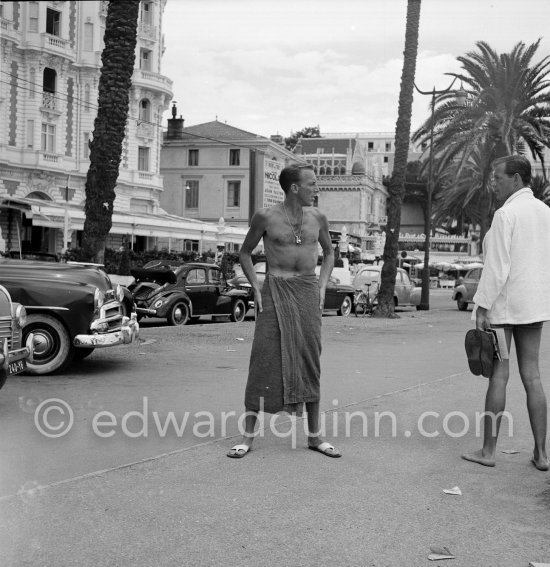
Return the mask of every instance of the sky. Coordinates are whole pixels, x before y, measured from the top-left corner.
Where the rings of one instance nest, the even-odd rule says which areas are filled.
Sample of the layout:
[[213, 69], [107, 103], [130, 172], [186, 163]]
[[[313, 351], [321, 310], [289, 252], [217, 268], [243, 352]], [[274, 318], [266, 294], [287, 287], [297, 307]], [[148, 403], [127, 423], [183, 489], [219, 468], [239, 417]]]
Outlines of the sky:
[[[265, 137], [275, 134], [286, 136], [305, 127], [319, 126], [322, 134], [341, 132], [395, 132], [406, 22], [407, 0], [167, 0], [162, 26], [166, 48], [160, 72], [173, 80], [173, 99], [187, 126], [218, 120]], [[461, 71], [457, 57], [476, 50], [476, 42], [484, 41], [499, 52], [508, 52], [520, 41], [530, 44], [542, 38], [535, 62], [550, 54], [550, 23], [550, 0], [422, 0], [421, 8], [416, 83], [424, 91], [447, 88], [453, 79], [444, 73]], [[412, 130], [428, 118], [430, 97], [414, 94]], [[163, 117], [163, 128], [171, 114], [168, 110]]]

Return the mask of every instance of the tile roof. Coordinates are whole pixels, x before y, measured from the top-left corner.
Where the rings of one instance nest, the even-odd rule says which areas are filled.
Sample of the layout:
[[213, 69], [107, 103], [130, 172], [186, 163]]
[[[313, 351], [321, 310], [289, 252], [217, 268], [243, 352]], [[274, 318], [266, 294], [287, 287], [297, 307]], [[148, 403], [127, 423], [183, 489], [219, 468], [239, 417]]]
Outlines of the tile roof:
[[192, 126], [187, 127], [183, 129], [183, 139], [198, 137], [212, 138], [218, 140], [269, 140], [266, 138], [243, 130], [215, 120], [213, 121]]

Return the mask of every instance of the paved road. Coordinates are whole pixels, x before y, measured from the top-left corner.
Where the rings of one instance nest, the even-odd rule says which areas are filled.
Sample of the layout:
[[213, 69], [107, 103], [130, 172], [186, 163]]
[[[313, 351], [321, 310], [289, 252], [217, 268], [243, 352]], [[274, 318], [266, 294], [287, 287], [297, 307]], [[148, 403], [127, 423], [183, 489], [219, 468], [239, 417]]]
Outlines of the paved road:
[[[0, 394], [0, 409], [3, 434], [0, 440], [0, 497], [37, 485], [43, 485], [95, 471], [116, 466], [237, 433], [237, 417], [241, 413], [244, 387], [254, 325], [251, 318], [240, 324], [206, 320], [177, 329], [160, 320], [150, 320], [143, 323], [139, 345], [97, 351], [84, 361], [73, 365], [64, 375], [43, 377], [19, 376], [10, 379]], [[394, 336], [390, 329], [377, 330], [376, 337], [366, 336], [367, 344], [377, 341], [377, 361], [372, 361], [374, 351], [358, 340], [357, 333], [367, 331], [371, 326], [371, 318], [344, 318], [329, 314], [323, 317], [325, 332], [323, 366], [326, 377], [324, 395], [326, 409], [413, 385], [417, 379], [416, 373], [408, 373], [408, 367], [423, 365], [422, 357], [412, 354], [413, 360], [407, 360], [403, 372], [401, 352], [411, 340], [406, 322], [421, 320], [425, 312], [417, 312], [411, 307], [397, 311], [404, 317], [397, 326], [403, 329]], [[179, 424], [186, 415], [193, 415], [201, 411], [211, 411], [216, 421], [213, 436], [199, 437], [188, 426], [181, 436], [173, 427], [164, 428], [171, 411]], [[53, 429], [69, 422], [69, 410], [64, 407], [65, 416], [57, 407], [65, 402], [72, 411], [74, 422], [68, 433], [60, 437], [45, 437], [37, 428], [34, 417], [42, 415], [49, 406], [55, 406], [45, 417]], [[96, 429], [110, 437], [98, 437], [94, 429], [94, 418], [101, 411], [115, 415], [117, 426]], [[448, 295], [440, 293], [431, 298], [433, 310], [449, 310], [459, 320], [466, 319], [446, 300]], [[226, 430], [222, 431], [222, 412], [235, 412], [237, 416], [226, 419]], [[129, 436], [124, 432], [122, 420], [128, 412], [137, 412], [125, 420]], [[390, 358], [397, 348], [398, 358], [381, 363], [381, 359]], [[143, 431], [144, 419], [137, 414], [148, 416], [147, 431]], [[160, 426], [154, 420], [153, 412], [158, 413]], [[62, 431], [48, 430], [47, 434], [56, 435]], [[344, 382], [338, 379], [343, 373], [348, 376]], [[114, 419], [108, 414], [100, 422]]]
[[[512, 375], [509, 402], [514, 418], [514, 436], [502, 438], [501, 447], [519, 450], [517, 455], [499, 455], [496, 469], [477, 467], [459, 460], [460, 452], [477, 446], [473, 416], [481, 408], [485, 382], [468, 374], [462, 346], [471, 313], [458, 312], [445, 291], [432, 294], [432, 311], [403, 310], [396, 321], [326, 315], [323, 319], [323, 408], [328, 433], [344, 452], [344, 459], [331, 460], [304, 450], [305, 438], [297, 421], [297, 451], [291, 451], [292, 441], [267, 432], [244, 461], [231, 461], [224, 456], [237, 432], [254, 323], [202, 323], [181, 328], [161, 327], [144, 328], [139, 346], [99, 351], [62, 377], [12, 377], [0, 394], [1, 424], [0, 565], [245, 565], [426, 565], [430, 545], [448, 545], [458, 558], [452, 564], [465, 567], [528, 565], [529, 561], [550, 561], [549, 476], [534, 470], [528, 463], [531, 442], [517, 373]], [[34, 419], [37, 405], [53, 397], [68, 403], [75, 417], [70, 433], [58, 439], [47, 438], [38, 431]], [[178, 424], [189, 418], [181, 435], [171, 426], [165, 436], [159, 429], [172, 411]], [[463, 497], [443, 495], [442, 488], [462, 487]], [[543, 346], [543, 368], [550, 367], [550, 351], [547, 340]], [[278, 432], [293, 432], [284, 417], [277, 421]], [[59, 426], [60, 415], [50, 412], [50, 426]], [[419, 430], [419, 417], [433, 411], [422, 423], [429, 437]], [[93, 424], [101, 414], [102, 425], [95, 434]], [[469, 423], [463, 435], [457, 436], [467, 416]]]

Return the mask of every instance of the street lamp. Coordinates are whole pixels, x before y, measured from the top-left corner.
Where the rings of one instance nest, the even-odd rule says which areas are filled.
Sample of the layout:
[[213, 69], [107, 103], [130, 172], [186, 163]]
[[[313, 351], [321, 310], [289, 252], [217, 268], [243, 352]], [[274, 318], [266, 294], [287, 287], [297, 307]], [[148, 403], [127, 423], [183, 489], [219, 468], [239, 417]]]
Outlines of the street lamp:
[[[430, 139], [429, 162], [428, 182], [426, 203], [425, 240], [424, 268], [422, 272], [422, 287], [420, 303], [417, 308], [420, 310], [429, 310], [429, 297], [430, 275], [429, 266], [430, 244], [432, 225], [431, 219], [432, 211], [433, 177], [433, 149], [434, 121], [435, 101], [436, 95], [441, 95], [450, 92], [455, 82], [460, 77], [456, 76], [446, 89], [440, 90], [435, 90], [435, 86], [431, 91], [422, 91], [414, 84], [415, 89], [422, 95], [431, 95], [431, 122]], [[466, 102], [467, 94], [462, 87], [456, 92], [456, 100], [461, 106]]]

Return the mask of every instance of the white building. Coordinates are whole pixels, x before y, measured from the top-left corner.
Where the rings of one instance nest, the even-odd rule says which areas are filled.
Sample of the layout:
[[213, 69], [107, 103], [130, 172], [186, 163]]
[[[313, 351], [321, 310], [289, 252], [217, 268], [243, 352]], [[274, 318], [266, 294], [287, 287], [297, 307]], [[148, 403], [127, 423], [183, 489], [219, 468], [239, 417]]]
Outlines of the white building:
[[[0, 2], [1, 75], [0, 86], [0, 251], [24, 248], [58, 253], [64, 246], [65, 218], [69, 224], [67, 234], [71, 246], [79, 245], [84, 222], [85, 182], [89, 164], [89, 142], [93, 132], [108, 2], [104, 1]], [[134, 74], [132, 78], [129, 113], [117, 185], [113, 226], [106, 245], [117, 248], [125, 237], [137, 249], [169, 246], [173, 249], [183, 249], [185, 239], [211, 233], [214, 248], [217, 228], [165, 214], [159, 205], [163, 182], [159, 171], [162, 113], [168, 108], [172, 95], [172, 81], [161, 73], [161, 61], [164, 50], [162, 22], [166, 0], [143, 0], [140, 6]]]

